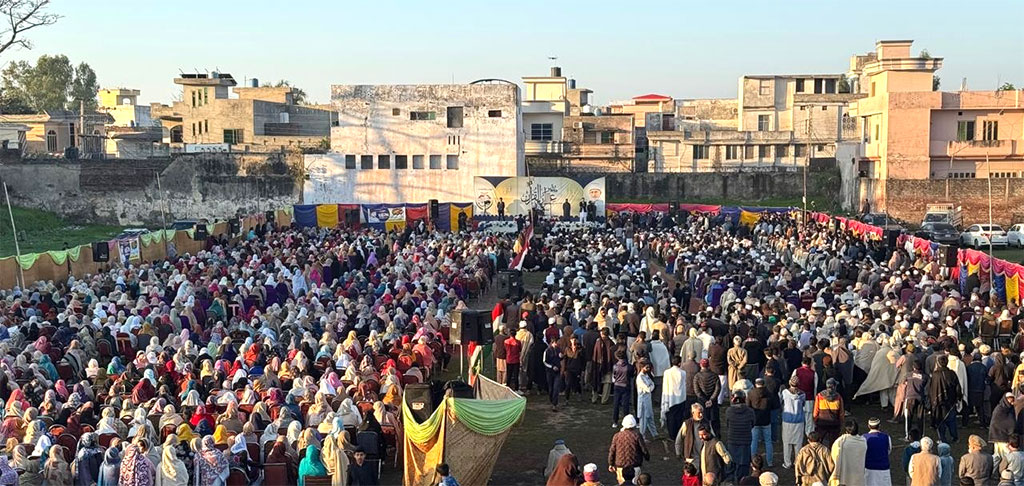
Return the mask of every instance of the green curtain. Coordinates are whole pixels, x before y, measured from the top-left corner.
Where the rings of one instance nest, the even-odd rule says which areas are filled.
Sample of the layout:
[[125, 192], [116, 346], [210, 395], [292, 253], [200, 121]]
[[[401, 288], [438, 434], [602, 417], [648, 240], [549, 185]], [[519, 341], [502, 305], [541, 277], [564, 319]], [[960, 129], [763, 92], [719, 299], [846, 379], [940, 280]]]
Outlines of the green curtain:
[[24, 254], [19, 257], [16, 257], [19, 264], [22, 269], [26, 270], [32, 267], [38, 258], [40, 257], [40, 253], [32, 253], [30, 254]]
[[413, 443], [422, 444], [427, 442], [432, 439], [437, 435], [445, 417], [447, 408], [446, 401], [443, 401], [426, 422], [421, 424], [417, 422], [403, 397], [402, 408], [404, 433]]
[[177, 232], [173, 229], [165, 229], [167, 230], [163, 230], [163, 236], [164, 240], [168, 241], [172, 241], [176, 233]]
[[526, 404], [526, 398], [502, 400], [484, 400], [451, 398], [450, 400], [457, 420], [471, 430], [482, 435], [492, 436], [502, 433], [517, 423], [525, 412]]

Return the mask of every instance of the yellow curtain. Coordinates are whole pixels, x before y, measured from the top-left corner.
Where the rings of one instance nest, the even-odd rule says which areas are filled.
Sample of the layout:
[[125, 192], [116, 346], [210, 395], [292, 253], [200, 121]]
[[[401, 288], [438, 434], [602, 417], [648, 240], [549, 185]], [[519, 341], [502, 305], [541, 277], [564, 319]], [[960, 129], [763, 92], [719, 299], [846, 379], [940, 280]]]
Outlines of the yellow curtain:
[[1019, 274], [1015, 274], [1011, 277], [1006, 277], [1006, 298], [1008, 303], [1013, 302], [1019, 305], [1020, 303], [1020, 283], [1021, 279]]
[[968, 275], [972, 275], [978, 273], [980, 265], [968, 262]]
[[338, 206], [335, 204], [322, 204], [317, 206], [316, 210], [317, 222], [318, 226], [321, 227], [332, 228], [338, 226]]
[[760, 214], [743, 210], [741, 210], [739, 220], [740, 224], [750, 227], [754, 226], [760, 219]]
[[452, 231], [461, 230], [465, 231], [470, 228], [458, 228], [459, 216], [461, 214], [465, 214], [466, 216], [467, 225], [471, 225], [472, 217], [472, 205], [468, 205], [463, 208], [461, 208], [452, 203], [450, 214], [450, 223]]

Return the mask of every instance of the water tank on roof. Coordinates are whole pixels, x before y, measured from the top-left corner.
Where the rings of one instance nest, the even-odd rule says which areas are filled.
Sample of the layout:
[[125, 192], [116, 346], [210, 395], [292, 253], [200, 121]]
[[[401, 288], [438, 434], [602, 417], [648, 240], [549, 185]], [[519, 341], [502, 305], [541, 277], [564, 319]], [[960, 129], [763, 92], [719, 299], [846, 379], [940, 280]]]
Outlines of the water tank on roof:
[[254, 88], [259, 87], [259, 82], [258, 78], [252, 78], [250, 84], [250, 86]]
[[568, 82], [568, 89], [576, 89], [576, 80], [574, 79], [569, 79]]
[[210, 76], [210, 78], [214, 79], [218, 79], [220, 77], [220, 73], [216, 71], [213, 71]]
[[550, 72], [551, 70], [551, 76], [554, 77], [561, 77], [561, 68], [557, 66], [552, 66]]

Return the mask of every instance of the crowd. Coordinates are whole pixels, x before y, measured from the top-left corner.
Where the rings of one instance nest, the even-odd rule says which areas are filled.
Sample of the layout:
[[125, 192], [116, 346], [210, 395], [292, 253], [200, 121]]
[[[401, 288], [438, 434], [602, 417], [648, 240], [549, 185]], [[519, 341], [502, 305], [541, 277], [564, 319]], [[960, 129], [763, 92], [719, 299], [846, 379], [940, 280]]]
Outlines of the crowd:
[[[495, 269], [508, 263], [508, 238], [480, 234], [311, 229], [277, 228], [267, 223], [236, 242], [212, 236], [198, 254], [114, 269], [82, 278], [37, 283], [3, 292], [0, 302], [0, 394], [4, 405], [0, 434], [0, 485], [59, 486], [184, 486], [304, 484], [317, 477], [337, 486], [377, 485], [382, 463], [401, 451], [403, 429], [400, 410], [404, 386], [434, 379], [450, 360], [447, 340], [449, 315], [488, 287]], [[449, 486], [457, 483], [443, 464], [437, 466], [437, 482]]]
[[[788, 214], [763, 215], [754, 225], [736, 224], [727, 217], [698, 214], [612, 216], [605, 227], [561, 225], [536, 233], [523, 267], [545, 273], [541, 288], [494, 305], [496, 379], [525, 394], [543, 393], [554, 411], [584, 400], [607, 405], [615, 432], [606, 456], [583, 465], [564, 442], [552, 449], [545, 470], [548, 485], [594, 486], [614, 475], [614, 484], [775, 485], [791, 473], [798, 485], [892, 485], [892, 470], [902, 469], [909, 485], [1024, 485], [1024, 399], [1022, 311], [990, 294], [988, 279], [954, 278], [928, 255], [867, 240], [824, 223], [804, 223]], [[377, 485], [382, 464], [399, 452], [402, 441], [401, 403], [404, 386], [439, 378], [454, 350], [447, 345], [450, 315], [489, 287], [495, 272], [508, 266], [513, 246], [508, 236], [473, 233], [277, 228], [268, 223], [235, 242], [213, 237], [199, 253], [4, 291], [0, 305], [0, 398], [4, 401], [0, 435], [0, 485], [304, 485], [312, 478], [341, 486]], [[651, 441], [665, 439], [679, 458], [677, 478], [651, 477]], [[955, 462], [948, 445], [961, 440], [957, 428], [972, 421], [988, 429], [987, 439], [971, 434], [968, 453]], [[857, 421], [850, 410], [875, 399], [888, 416]], [[1003, 325], [1018, 333], [1010, 339], [982, 340], [981, 329]], [[438, 464], [436, 482], [445, 486], [458, 484], [445, 464]], [[907, 442], [901, 461], [890, 460], [895, 441]], [[889, 437], [881, 423], [899, 423], [902, 437]]]
[[[644, 467], [651, 459], [650, 442], [658, 438], [675, 444], [682, 485], [777, 484], [783, 469], [800, 485], [892, 485], [893, 470], [901, 469], [909, 485], [1024, 485], [1024, 452], [1020, 451], [1024, 381], [1022, 312], [1015, 303], [1000, 302], [983, 277], [954, 278], [929, 255], [850, 234], [830, 224], [806, 223], [788, 214], [763, 215], [755, 224], [741, 225], [722, 216], [652, 214], [611, 218], [606, 229], [553, 230], [535, 244], [527, 261], [548, 274], [541, 289], [520, 299], [502, 300], [492, 312], [498, 333], [494, 350], [499, 379], [524, 393], [544, 392], [555, 411], [575, 399], [609, 404], [612, 426], [619, 430], [612, 438], [607, 457], [584, 465], [564, 444], [553, 449], [546, 471], [549, 486], [597, 484], [599, 468], [615, 473], [615, 484], [650, 484]], [[954, 464], [949, 445], [962, 439], [957, 430], [971, 421], [988, 430], [987, 440], [975, 434], [968, 437], [969, 451]], [[856, 420], [850, 410], [876, 400], [885, 416]], [[997, 340], [981, 337], [984, 328], [1013, 328], [1017, 335]], [[889, 461], [894, 445], [906, 443], [902, 460]], [[883, 419], [901, 431], [893, 438], [881, 429]], [[680, 479], [656, 478], [668, 485]]]

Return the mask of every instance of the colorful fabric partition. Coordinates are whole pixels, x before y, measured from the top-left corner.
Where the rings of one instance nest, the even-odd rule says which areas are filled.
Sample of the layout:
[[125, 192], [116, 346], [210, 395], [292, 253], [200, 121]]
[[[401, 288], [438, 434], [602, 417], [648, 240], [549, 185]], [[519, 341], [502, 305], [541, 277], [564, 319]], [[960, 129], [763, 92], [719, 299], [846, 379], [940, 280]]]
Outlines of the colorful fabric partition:
[[405, 204], [406, 217], [406, 221], [411, 222], [425, 220], [428, 218], [428, 204]]
[[333, 228], [338, 226], [338, 206], [334, 204], [321, 204], [316, 207], [316, 214], [317, 226], [324, 228]]
[[360, 205], [356, 204], [338, 204], [339, 222], [343, 224], [345, 227], [354, 228], [360, 228], [361, 214]]
[[317, 205], [294, 205], [294, 214], [293, 219], [296, 224], [301, 227], [313, 227], [317, 225]]
[[451, 203], [451, 209], [449, 217], [450, 231], [459, 230], [467, 230], [471, 228], [459, 228], [458, 225], [459, 215], [464, 214], [466, 218], [467, 224], [472, 224], [473, 208], [471, 203]]
[[762, 214], [745, 210], [741, 210], [739, 217], [739, 223], [746, 226], [751, 227], [757, 224]]
[[638, 213], [661, 212], [668, 212], [670, 207], [668, 203], [647, 204], [627, 203], [606, 203], [606, 210], [610, 212], [634, 212]]
[[435, 223], [435, 229], [439, 231], [446, 231], [450, 232], [452, 228], [451, 219], [452, 210], [451, 207], [451, 203], [439, 203], [438, 217]]
[[695, 212], [717, 214], [722, 210], [722, 206], [716, 205], [694, 204], [680, 204], [678, 209], [690, 212]]
[[379, 230], [392, 231], [400, 231], [405, 228], [406, 220], [405, 204], [376, 204], [374, 205], [362, 205], [365, 222], [371, 227]]

